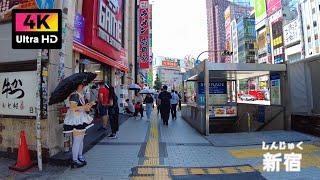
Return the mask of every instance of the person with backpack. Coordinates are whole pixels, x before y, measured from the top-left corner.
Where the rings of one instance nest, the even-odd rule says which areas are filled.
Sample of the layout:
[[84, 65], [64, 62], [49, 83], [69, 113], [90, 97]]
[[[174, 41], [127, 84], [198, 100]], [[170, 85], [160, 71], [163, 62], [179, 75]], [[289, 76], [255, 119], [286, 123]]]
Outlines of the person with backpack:
[[163, 122], [163, 124], [168, 126], [168, 122], [170, 113], [171, 106], [170, 108], [170, 101], [172, 97], [170, 93], [166, 90], [169, 88], [165, 85], [163, 87], [163, 91], [159, 94], [158, 99], [159, 99], [161, 115]]
[[171, 93], [171, 97], [172, 97], [170, 101], [171, 106], [171, 110], [172, 120], [174, 120], [178, 117], [176, 115], [177, 113], [177, 107], [179, 99], [178, 95], [176, 94], [174, 90], [172, 90]]
[[112, 132], [108, 137], [114, 139], [118, 138], [117, 137], [117, 133], [119, 130], [119, 112], [118, 99], [114, 91], [114, 89], [111, 85], [109, 88], [109, 103], [108, 110], [110, 122], [110, 124]]

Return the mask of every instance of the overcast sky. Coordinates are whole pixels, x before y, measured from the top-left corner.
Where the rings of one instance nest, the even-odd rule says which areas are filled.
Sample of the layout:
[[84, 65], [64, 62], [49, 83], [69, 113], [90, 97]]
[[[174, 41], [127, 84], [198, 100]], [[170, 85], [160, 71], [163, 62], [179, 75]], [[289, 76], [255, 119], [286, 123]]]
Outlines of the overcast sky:
[[[207, 34], [206, 5], [206, 0], [154, 0], [153, 11], [153, 51], [155, 55], [161, 56], [165, 56], [182, 59], [186, 55], [191, 54], [196, 57], [200, 53], [208, 49]], [[205, 55], [200, 58], [203, 59], [207, 57], [207, 55]]]

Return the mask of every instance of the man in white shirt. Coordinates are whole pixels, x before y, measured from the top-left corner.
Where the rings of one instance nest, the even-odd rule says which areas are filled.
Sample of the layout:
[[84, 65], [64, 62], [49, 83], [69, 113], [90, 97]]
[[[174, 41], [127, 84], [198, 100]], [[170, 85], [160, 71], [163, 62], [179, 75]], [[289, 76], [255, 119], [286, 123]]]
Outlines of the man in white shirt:
[[176, 91], [172, 90], [171, 95], [172, 97], [170, 101], [171, 106], [171, 110], [172, 120], [175, 120], [177, 117], [177, 105], [179, 101], [179, 96], [174, 92]]

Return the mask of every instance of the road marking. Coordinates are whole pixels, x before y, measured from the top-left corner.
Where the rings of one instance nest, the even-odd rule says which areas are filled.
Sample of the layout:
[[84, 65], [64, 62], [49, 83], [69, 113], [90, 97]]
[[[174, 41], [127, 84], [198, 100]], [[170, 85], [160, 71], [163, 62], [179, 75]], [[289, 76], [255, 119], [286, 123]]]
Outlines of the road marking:
[[238, 173], [238, 170], [234, 167], [225, 167], [223, 168], [220, 169], [225, 173], [230, 174]]
[[173, 168], [175, 169], [171, 169], [171, 174], [177, 176], [187, 175], [187, 169], [183, 168]]
[[205, 169], [199, 168], [191, 168], [190, 170], [190, 174], [196, 175], [200, 175], [207, 174], [204, 170]]
[[218, 168], [209, 168], [207, 169], [208, 173], [209, 174], [223, 174], [223, 172]]

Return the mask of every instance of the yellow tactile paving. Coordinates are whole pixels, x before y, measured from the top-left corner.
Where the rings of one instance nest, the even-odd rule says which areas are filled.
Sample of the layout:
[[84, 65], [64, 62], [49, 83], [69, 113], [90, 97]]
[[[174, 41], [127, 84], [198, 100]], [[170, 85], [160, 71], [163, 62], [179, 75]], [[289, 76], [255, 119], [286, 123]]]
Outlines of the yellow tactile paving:
[[153, 168], [138, 168], [138, 173], [139, 175], [154, 174]]
[[210, 174], [222, 174], [223, 172], [219, 169], [221, 168], [209, 168], [207, 170], [209, 175]]
[[155, 166], [160, 164], [159, 157], [159, 144], [158, 139], [159, 135], [158, 130], [157, 121], [156, 117], [153, 117], [151, 124], [150, 132], [149, 134], [149, 138], [146, 146], [145, 155], [146, 158], [143, 165], [149, 165]]
[[222, 167], [224, 168], [219, 168], [226, 174], [231, 174], [238, 173], [238, 170], [234, 167]]
[[168, 175], [169, 172], [167, 168], [155, 168], [154, 171], [154, 175], [157, 176], [168, 176], [169, 174]]
[[187, 175], [188, 174], [187, 169], [183, 168], [173, 168], [175, 169], [171, 169], [171, 174], [177, 176]]
[[207, 173], [203, 170], [205, 169], [199, 168], [192, 168], [188, 171], [190, 171], [190, 174], [194, 174], [195, 176], [195, 174], [200, 175], [205, 174]]
[[293, 151], [287, 150], [273, 150], [269, 151], [263, 150], [260, 148], [243, 149], [239, 149], [229, 150], [230, 154], [235, 157], [240, 159], [247, 158], [263, 157], [263, 154], [268, 153], [266, 152], [273, 153], [293, 153], [291, 152], [304, 154], [313, 153], [319, 151], [320, 151], [320, 148], [314, 145], [310, 144], [302, 144], [303, 150], [295, 149]]
[[236, 168], [241, 172], [252, 172], [256, 170], [249, 166], [240, 166]]

